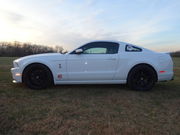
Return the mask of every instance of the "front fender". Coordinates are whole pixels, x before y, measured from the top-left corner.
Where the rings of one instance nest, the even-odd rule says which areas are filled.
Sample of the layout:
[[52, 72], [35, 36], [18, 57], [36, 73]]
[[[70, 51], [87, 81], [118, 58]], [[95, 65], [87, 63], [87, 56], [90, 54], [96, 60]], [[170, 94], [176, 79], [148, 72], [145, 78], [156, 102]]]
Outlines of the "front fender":
[[53, 68], [51, 64], [49, 63], [47, 63], [49, 62], [41, 59], [35, 58], [37, 59], [33, 59], [27, 60], [25, 61], [20, 64], [21, 65], [20, 69], [21, 67], [21, 74], [23, 74], [24, 69], [29, 65], [35, 63], [39, 63], [44, 65], [48, 67], [52, 73], [54, 79], [54, 73], [52, 72], [53, 70]]

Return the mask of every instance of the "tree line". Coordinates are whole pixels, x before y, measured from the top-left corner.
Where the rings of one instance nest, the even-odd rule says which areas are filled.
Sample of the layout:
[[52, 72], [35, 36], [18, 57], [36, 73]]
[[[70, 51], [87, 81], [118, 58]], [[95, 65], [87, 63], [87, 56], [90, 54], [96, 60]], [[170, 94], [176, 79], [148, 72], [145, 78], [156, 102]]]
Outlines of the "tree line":
[[[20, 57], [34, 54], [47, 53], [51, 53], [55, 52], [62, 53], [62, 54], [68, 52], [64, 50], [62, 46], [57, 46], [49, 47], [51, 46], [40, 45], [29, 43], [24, 43], [16, 41], [14, 42], [0, 42], [0, 57]], [[172, 57], [180, 57], [180, 51], [175, 51], [177, 52], [172, 52], [170, 53]]]
[[15, 41], [16, 42], [0, 42], [0, 57], [20, 57], [34, 54], [47, 53], [51, 53], [55, 52], [62, 53], [62, 54], [68, 52], [64, 50], [63, 47], [59, 46], [50, 47], [48, 46], [40, 45], [29, 43], [23, 43]]
[[177, 52], [171, 52], [171, 56], [174, 57], [180, 57], [180, 51], [175, 51]]

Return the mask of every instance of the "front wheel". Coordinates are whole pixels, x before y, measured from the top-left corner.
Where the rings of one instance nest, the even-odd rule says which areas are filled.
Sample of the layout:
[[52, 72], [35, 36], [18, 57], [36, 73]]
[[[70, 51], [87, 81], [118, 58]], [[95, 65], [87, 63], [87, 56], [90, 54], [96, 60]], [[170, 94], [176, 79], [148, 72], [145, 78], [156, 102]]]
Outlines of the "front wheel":
[[46, 65], [38, 64], [32, 64], [30, 65], [24, 70], [23, 75], [23, 81], [25, 84], [27, 86], [32, 89], [43, 89], [48, 87], [52, 85], [53, 83], [53, 78], [51, 72], [48, 67], [44, 66]]
[[151, 90], [155, 84], [156, 80], [157, 80], [156, 73], [153, 68], [147, 65], [139, 65], [135, 67], [130, 71], [130, 72], [128, 76], [128, 77], [127, 81], [128, 85], [131, 89], [144, 91]]

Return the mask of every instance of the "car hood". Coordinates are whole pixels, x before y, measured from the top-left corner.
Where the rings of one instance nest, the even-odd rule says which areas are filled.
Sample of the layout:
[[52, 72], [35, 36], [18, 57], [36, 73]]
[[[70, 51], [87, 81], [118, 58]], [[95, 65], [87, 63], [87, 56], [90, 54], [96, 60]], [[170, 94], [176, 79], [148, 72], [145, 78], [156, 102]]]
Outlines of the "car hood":
[[17, 63], [31, 59], [38, 59], [53, 60], [58, 60], [56, 59], [61, 60], [65, 59], [65, 55], [64, 54], [56, 53], [45, 53], [43, 54], [39, 54], [31, 55], [23, 57], [20, 58], [15, 60], [15, 62], [19, 62]]

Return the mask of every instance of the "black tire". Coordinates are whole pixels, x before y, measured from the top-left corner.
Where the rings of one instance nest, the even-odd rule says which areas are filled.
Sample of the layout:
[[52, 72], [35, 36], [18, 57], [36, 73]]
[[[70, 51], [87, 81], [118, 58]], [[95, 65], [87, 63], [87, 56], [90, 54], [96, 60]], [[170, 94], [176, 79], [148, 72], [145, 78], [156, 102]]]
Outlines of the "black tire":
[[53, 83], [53, 77], [51, 72], [48, 67], [42, 64], [36, 63], [37, 64], [32, 64], [26, 67], [24, 71], [23, 72], [23, 83], [28, 87], [32, 89], [44, 89], [51, 86]]
[[147, 91], [152, 89], [155, 84], [157, 80], [157, 76], [155, 71], [151, 66], [143, 64], [144, 65], [138, 65], [133, 68], [130, 72], [128, 76], [127, 82], [129, 87], [134, 90]]

